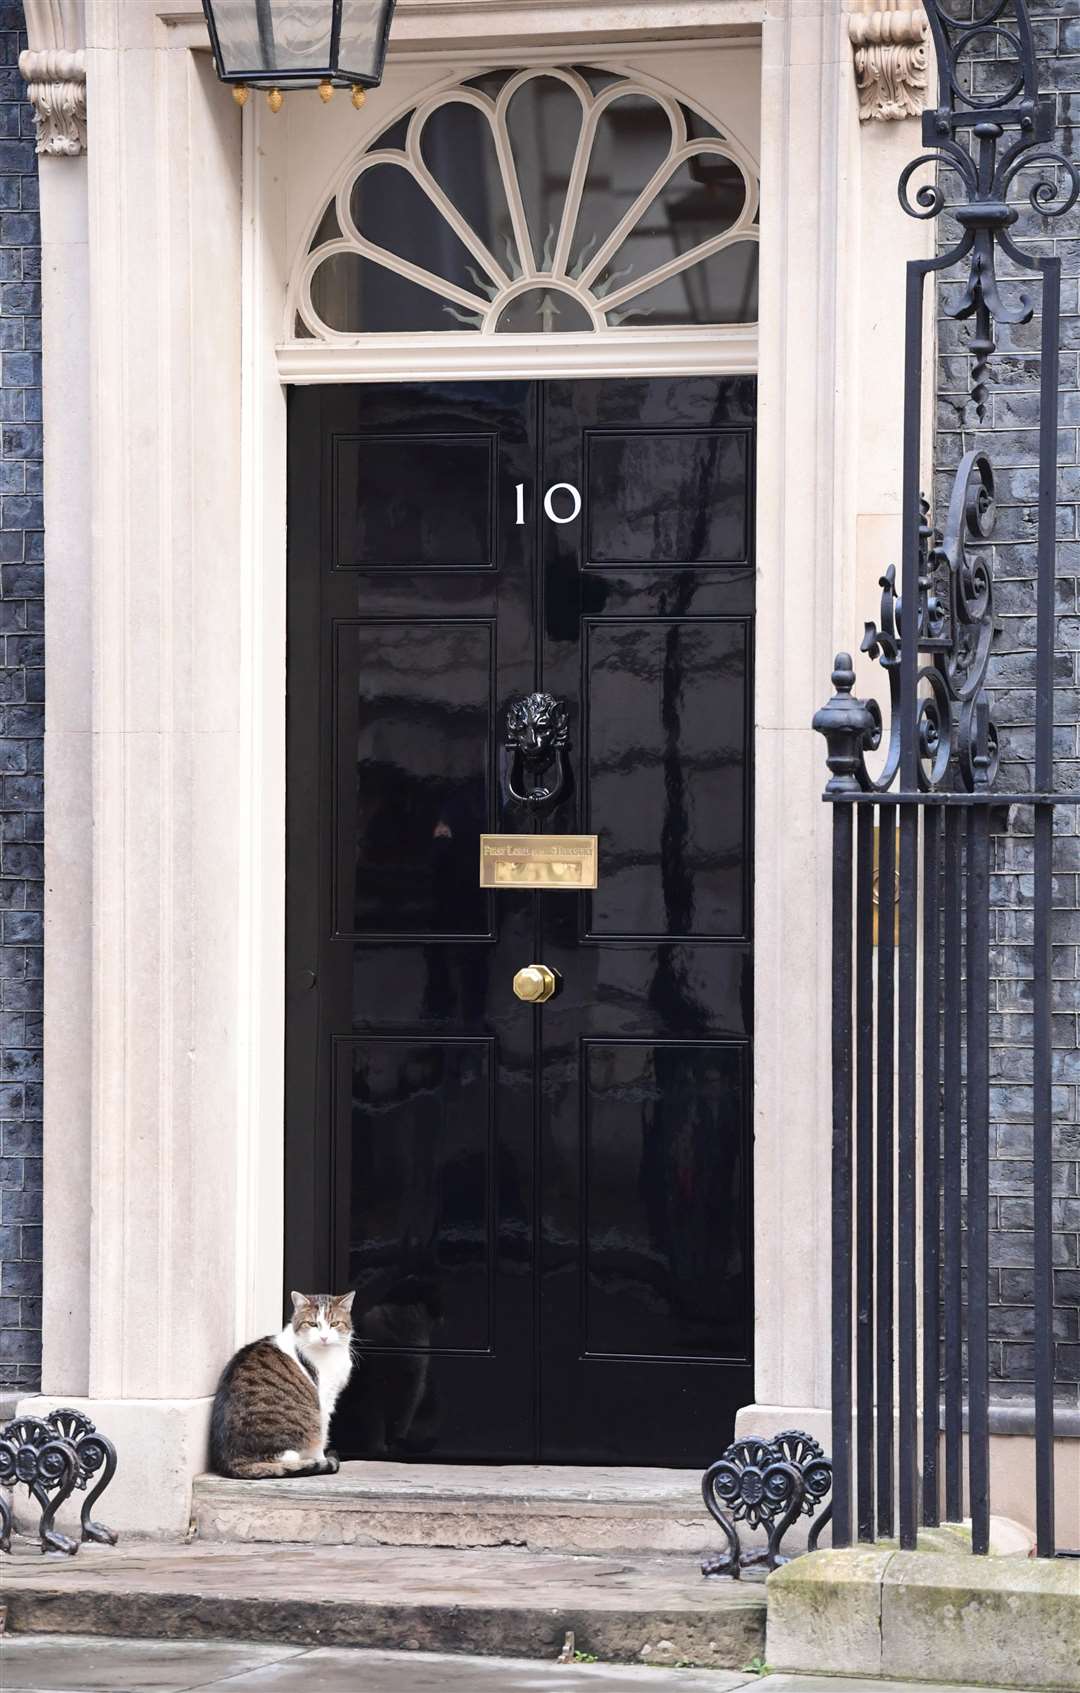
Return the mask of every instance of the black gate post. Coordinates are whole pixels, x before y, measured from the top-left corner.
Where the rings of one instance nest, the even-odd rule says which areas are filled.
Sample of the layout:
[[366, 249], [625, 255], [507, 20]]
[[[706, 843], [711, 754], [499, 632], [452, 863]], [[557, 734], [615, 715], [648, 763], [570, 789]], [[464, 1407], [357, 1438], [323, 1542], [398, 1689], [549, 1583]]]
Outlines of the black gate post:
[[[832, 1343], [831, 1366], [833, 1489], [832, 1544], [850, 1545], [852, 1536], [852, 1451], [853, 1199], [853, 1060], [852, 1015], [854, 806], [846, 802], [860, 793], [857, 777], [863, 741], [873, 731], [873, 714], [852, 696], [855, 675], [850, 654], [839, 653], [833, 671], [834, 697], [814, 717], [814, 726], [828, 738], [827, 763], [832, 774], [826, 791], [838, 800], [833, 813], [832, 935], [833, 953], [832, 1030], [833, 1105], [832, 1174]], [[872, 861], [860, 819], [859, 908], [864, 920], [869, 901]], [[860, 1073], [865, 1087], [867, 1031], [860, 1017]], [[859, 981], [864, 1010], [868, 988], [864, 959]], [[869, 1418], [859, 1417], [860, 1449], [868, 1434]]]

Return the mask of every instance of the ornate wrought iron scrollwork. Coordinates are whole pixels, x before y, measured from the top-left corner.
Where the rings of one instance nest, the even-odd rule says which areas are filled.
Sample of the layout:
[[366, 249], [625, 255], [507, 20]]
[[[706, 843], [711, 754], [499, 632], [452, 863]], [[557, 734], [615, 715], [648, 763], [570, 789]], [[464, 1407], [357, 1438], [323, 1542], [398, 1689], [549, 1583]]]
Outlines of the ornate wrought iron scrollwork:
[[114, 1446], [83, 1413], [62, 1407], [45, 1418], [18, 1417], [0, 1429], [0, 1551], [10, 1552], [14, 1510], [3, 1492], [22, 1483], [42, 1510], [38, 1531], [42, 1552], [55, 1551], [73, 1556], [80, 1543], [54, 1529], [57, 1512], [77, 1489], [83, 1491], [100, 1471], [100, 1479], [84, 1501], [81, 1513], [81, 1540], [115, 1545], [117, 1533], [92, 1520], [90, 1512], [114, 1476], [117, 1460]]
[[[705, 1505], [725, 1535], [726, 1550], [702, 1561], [702, 1574], [739, 1579], [743, 1570], [760, 1565], [771, 1571], [787, 1560], [780, 1553], [781, 1540], [802, 1513], [811, 1518], [832, 1491], [832, 1467], [819, 1444], [802, 1431], [788, 1429], [767, 1440], [754, 1436], [735, 1441], [703, 1475], [702, 1489]], [[764, 1529], [768, 1535], [765, 1549], [742, 1550], [737, 1525], [744, 1522], [750, 1530]], [[810, 1530], [807, 1549], [814, 1550], [832, 1511], [828, 1504]]]
[[[924, 152], [907, 166], [898, 183], [901, 204], [912, 217], [933, 218], [949, 203], [941, 181], [920, 185], [912, 201], [908, 188], [918, 168], [930, 162], [960, 179], [965, 201], [951, 209], [961, 231], [960, 239], [934, 263], [938, 271], [968, 261], [967, 285], [948, 313], [959, 320], [975, 319], [968, 347], [972, 360], [972, 395], [980, 421], [984, 420], [988, 363], [996, 348], [995, 323], [1022, 324], [1031, 320], [1035, 306], [1026, 290], [1013, 286], [1003, 293], [995, 265], [998, 247], [1020, 266], [1034, 270], [1038, 262], [1016, 245], [1009, 233], [1019, 214], [1009, 199], [1010, 187], [1023, 171], [1038, 168], [1040, 175], [1027, 194], [1034, 211], [1054, 219], [1068, 213], [1080, 194], [1080, 175], [1074, 162], [1054, 145], [1054, 102], [1039, 97], [1037, 65], [1031, 23], [1024, 0], [991, 0], [975, 7], [974, 18], [952, 19], [936, 0], [925, 1], [938, 64], [940, 93], [939, 107], [923, 114]], [[989, 43], [996, 44], [995, 72], [1009, 76], [1007, 87], [979, 92], [973, 50], [984, 60]], [[1009, 145], [1001, 145], [1011, 130], [1017, 133]]]
[[91, 1511], [115, 1475], [117, 1456], [114, 1444], [97, 1429], [94, 1423], [81, 1412], [68, 1408], [60, 1408], [49, 1415], [48, 1423], [75, 1448], [77, 1463], [76, 1488], [85, 1492], [93, 1478], [101, 1474], [96, 1484], [83, 1501], [80, 1516], [82, 1540], [115, 1546], [118, 1537], [116, 1532], [92, 1519]]
[[[987, 455], [973, 450], [965, 455], [956, 471], [943, 533], [933, 526], [925, 500], [922, 505], [917, 607], [908, 629], [925, 659], [918, 669], [917, 736], [920, 787], [925, 791], [989, 787], [997, 770], [998, 742], [984, 688], [995, 625], [992, 576], [987, 561], [972, 548], [992, 535], [995, 514], [993, 473]], [[880, 622], [867, 622], [860, 650], [883, 666], [889, 681], [890, 714], [887, 731], [877, 701], [854, 699], [855, 672], [849, 654], [837, 654], [833, 676], [834, 696], [812, 721], [828, 743], [829, 791], [888, 792], [898, 778], [901, 752], [901, 654], [906, 625], [893, 565], [881, 577]], [[865, 754], [878, 752], [886, 741], [881, 771], [872, 776]]]
[[[53, 1528], [57, 1511], [77, 1486], [78, 1460], [73, 1446], [43, 1420], [31, 1417], [19, 1417], [0, 1431], [0, 1487], [14, 1488], [18, 1484], [24, 1485], [42, 1509], [38, 1532], [42, 1552], [57, 1551], [73, 1556], [78, 1549], [78, 1543]], [[11, 1514], [9, 1510], [4, 1527], [3, 1551], [10, 1552]]]
[[[898, 183], [901, 205], [914, 218], [934, 218], [948, 208], [959, 227], [959, 238], [934, 258], [908, 267], [913, 276], [967, 267], [959, 298], [942, 308], [959, 321], [970, 319], [971, 396], [980, 422], [984, 418], [989, 361], [997, 346], [996, 324], [1022, 325], [1034, 316], [1033, 297], [1018, 283], [997, 278], [998, 251], [1023, 270], [1039, 272], [1044, 260], [1018, 246], [1011, 233], [1019, 214], [1009, 192], [1024, 171], [1038, 171], [1027, 198], [1040, 217], [1061, 218], [1080, 198], [1080, 174], [1074, 161], [1054, 146], [1054, 103], [1039, 97], [1032, 27], [1024, 0], [976, 0], [973, 18], [953, 19], [938, 0], [925, 0], [938, 63], [940, 104], [922, 115], [924, 151], [905, 168]], [[884, 573], [880, 623], [867, 625], [861, 649], [884, 666], [889, 680], [890, 722], [887, 733], [877, 702], [853, 698], [854, 676], [849, 655], [836, 656], [833, 699], [813, 719], [829, 743], [830, 794], [889, 791], [899, 775], [903, 716], [915, 724], [919, 787], [924, 791], [989, 788], [998, 766], [997, 738], [984, 689], [994, 625], [990, 566], [973, 548], [991, 535], [994, 519], [994, 477], [985, 453], [967, 452], [956, 473], [943, 533], [936, 532], [923, 501], [914, 614], [903, 617], [893, 567]], [[900, 672], [904, 640], [912, 640], [928, 661], [917, 666], [916, 698], [901, 700]], [[981, 90], [978, 71], [989, 44], [995, 47], [993, 90]], [[917, 406], [917, 366], [909, 365], [908, 426]], [[928, 164], [938, 168], [938, 179], [911, 190], [915, 173]], [[871, 777], [863, 755], [880, 749], [886, 742], [880, 774]], [[940, 177], [949, 172], [962, 190], [959, 204], [951, 204]], [[910, 512], [913, 496], [909, 481], [904, 499]]]
[[507, 708], [505, 722], [505, 745], [510, 755], [505, 784], [508, 798], [534, 815], [543, 815], [549, 812], [566, 796], [569, 780], [568, 750], [569, 716], [565, 701], [545, 692], [536, 692], [513, 700]]

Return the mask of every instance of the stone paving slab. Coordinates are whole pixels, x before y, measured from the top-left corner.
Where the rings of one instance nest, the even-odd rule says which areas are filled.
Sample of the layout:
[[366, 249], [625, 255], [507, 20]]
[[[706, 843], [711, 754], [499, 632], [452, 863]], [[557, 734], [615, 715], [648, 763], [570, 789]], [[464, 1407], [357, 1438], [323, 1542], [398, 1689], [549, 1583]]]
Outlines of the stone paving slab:
[[694, 1560], [680, 1557], [579, 1557], [505, 1550], [492, 1552], [343, 1547], [304, 1547], [125, 1542], [115, 1549], [85, 1545], [74, 1559], [41, 1556], [29, 1541], [19, 1541], [17, 1554], [4, 1562], [3, 1598], [11, 1631], [108, 1634], [179, 1639], [247, 1639], [310, 1646], [344, 1646], [528, 1657], [553, 1660], [572, 1630], [579, 1649], [611, 1662], [676, 1663], [737, 1670], [764, 1652], [765, 1594], [761, 1584], [705, 1582]]
[[300, 1647], [263, 1645], [252, 1643], [136, 1640], [64, 1635], [4, 1636], [0, 1643], [0, 1685], [6, 1693], [108, 1693], [186, 1693], [187, 1688], [217, 1686], [226, 1679], [309, 1655]]
[[[996, 1688], [981, 1684], [903, 1681], [780, 1673], [772, 1673], [760, 1681], [755, 1677], [752, 1685], [759, 1687], [763, 1693], [1016, 1693], [1016, 1689]], [[1039, 1693], [1039, 1689], [1033, 1687], [1028, 1693]]]
[[713, 1670], [670, 1670], [607, 1665], [565, 1665], [496, 1658], [476, 1659], [417, 1653], [368, 1652], [333, 1648], [308, 1649], [235, 1642], [179, 1642], [45, 1635], [6, 1637], [0, 1644], [0, 1681], [5, 1693], [192, 1693], [196, 1689], [226, 1693], [385, 1693], [728, 1693], [759, 1686], [767, 1693], [990, 1693], [994, 1690], [905, 1683], [779, 1675], [760, 1681], [753, 1675]]
[[737, 1693], [757, 1676], [721, 1671], [660, 1670], [627, 1666], [539, 1664], [523, 1660], [458, 1658], [435, 1654], [372, 1652], [327, 1648], [310, 1650], [239, 1643], [170, 1642], [57, 1636], [8, 1636], [0, 1646], [0, 1681], [5, 1693], [188, 1693], [192, 1689], [228, 1689], [240, 1693], [358, 1693], [444, 1693], [525, 1693]]

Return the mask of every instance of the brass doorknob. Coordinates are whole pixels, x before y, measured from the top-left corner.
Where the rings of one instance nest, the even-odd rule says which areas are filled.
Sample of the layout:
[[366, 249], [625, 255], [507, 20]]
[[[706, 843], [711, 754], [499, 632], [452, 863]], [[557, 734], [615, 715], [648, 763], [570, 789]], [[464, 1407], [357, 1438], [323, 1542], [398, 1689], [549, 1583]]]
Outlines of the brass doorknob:
[[519, 970], [515, 975], [513, 981], [513, 991], [520, 1000], [535, 1004], [544, 1003], [552, 998], [556, 990], [557, 976], [548, 966], [540, 964], [533, 964]]

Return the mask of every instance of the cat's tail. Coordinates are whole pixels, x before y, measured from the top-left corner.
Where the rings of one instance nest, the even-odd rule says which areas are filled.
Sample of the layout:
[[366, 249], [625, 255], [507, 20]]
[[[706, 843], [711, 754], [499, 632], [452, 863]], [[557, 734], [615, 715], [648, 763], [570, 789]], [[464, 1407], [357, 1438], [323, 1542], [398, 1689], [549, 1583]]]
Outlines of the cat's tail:
[[228, 1478], [256, 1480], [308, 1475], [320, 1473], [320, 1466], [313, 1464], [299, 1467], [295, 1461], [287, 1463], [277, 1459], [260, 1460], [236, 1458], [217, 1472]]

